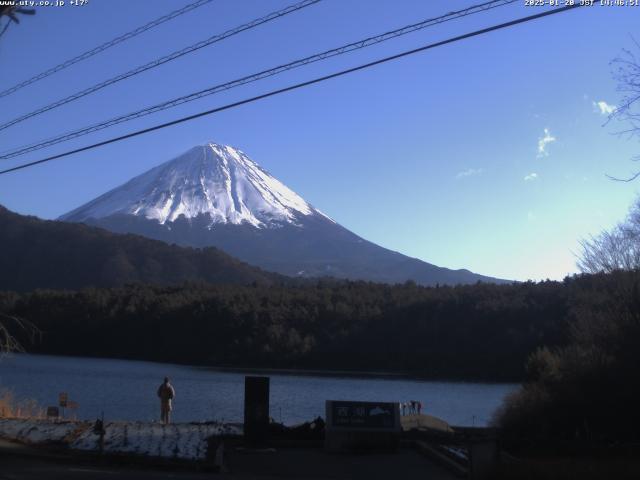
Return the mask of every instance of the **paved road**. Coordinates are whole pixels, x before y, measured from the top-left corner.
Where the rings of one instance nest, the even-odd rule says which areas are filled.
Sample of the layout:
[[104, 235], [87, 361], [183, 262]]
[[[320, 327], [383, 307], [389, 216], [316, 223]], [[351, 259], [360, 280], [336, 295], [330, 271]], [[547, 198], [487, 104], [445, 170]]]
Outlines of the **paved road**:
[[78, 480], [82, 479], [107, 480], [167, 480], [171, 479], [198, 480], [211, 477], [212, 473], [199, 473], [180, 470], [165, 470], [146, 467], [122, 467], [92, 464], [86, 461], [74, 461], [69, 458], [52, 456], [48, 457], [42, 451], [0, 439], [0, 480]]
[[98, 480], [167, 480], [171, 479], [190, 480], [199, 480], [212, 478], [212, 473], [193, 473], [181, 471], [162, 471], [137, 468], [130, 468], [105, 467], [89, 465], [74, 465], [47, 460], [40, 460], [22, 457], [18, 458], [2, 456], [0, 460], [0, 480], [83, 480], [87, 479]]
[[428, 478], [432, 480], [452, 480], [457, 478], [412, 450], [404, 450], [397, 454], [379, 455], [329, 455], [318, 449], [301, 449], [279, 450], [274, 453], [261, 453], [247, 454], [228, 452], [227, 463], [230, 471], [222, 474], [157, 468], [130, 466], [125, 467], [84, 463], [70, 463], [69, 459], [62, 460], [34, 455], [34, 451], [23, 447], [4, 444], [0, 441], [0, 480], [170, 480], [201, 480], [207, 478], [247, 480], [274, 480], [279, 479], [314, 480], [358, 480], [397, 479], [408, 480]]
[[201, 480], [214, 478], [229, 480], [233, 479], [244, 480], [307, 479], [319, 480], [332, 479], [355, 479], [359, 480], [428, 478], [432, 480], [448, 480], [456, 478], [440, 468], [428, 463], [422, 464], [417, 471], [414, 461], [407, 465], [396, 461], [402, 458], [394, 459], [393, 464], [385, 461], [379, 462], [369, 462], [367, 458], [352, 459], [338, 462], [342, 468], [334, 470], [331, 465], [332, 461], [322, 465], [307, 465], [301, 470], [289, 468], [276, 471], [269, 468], [263, 469], [263, 462], [252, 463], [249, 458], [245, 467], [223, 474], [190, 472], [182, 470], [166, 471], [137, 467], [115, 467], [80, 464], [76, 465], [55, 461], [21, 457], [11, 457], [1, 456], [0, 461], [0, 480], [171, 480]]

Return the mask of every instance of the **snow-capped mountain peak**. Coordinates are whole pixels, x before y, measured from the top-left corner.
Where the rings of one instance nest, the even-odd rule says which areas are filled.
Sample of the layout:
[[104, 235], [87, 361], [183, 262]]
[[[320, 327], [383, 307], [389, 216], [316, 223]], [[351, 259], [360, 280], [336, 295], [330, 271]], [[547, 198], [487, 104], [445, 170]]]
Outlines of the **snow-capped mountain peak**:
[[[400, 283], [410, 279], [425, 285], [467, 283], [496, 280], [463, 270], [449, 270], [392, 251], [365, 240], [327, 217], [237, 149], [215, 143], [207, 143], [193, 148], [174, 159], [155, 167], [65, 215], [61, 219], [100, 227], [116, 233], [132, 233], [172, 244], [197, 248], [216, 247], [247, 263], [281, 274], [300, 277], [331, 277], [393, 283]], [[173, 265], [171, 259], [167, 258], [167, 265]]]
[[305, 200], [263, 169], [240, 150], [213, 142], [190, 149], [185, 153], [142, 174], [86, 204], [62, 216], [62, 220], [83, 221], [91, 218], [98, 219], [117, 214], [125, 214], [145, 217], [163, 224], [177, 220], [181, 216], [192, 218], [209, 214], [213, 224], [249, 224], [259, 228], [285, 223], [295, 224], [300, 216], [320, 215], [327, 217], [309, 204]]

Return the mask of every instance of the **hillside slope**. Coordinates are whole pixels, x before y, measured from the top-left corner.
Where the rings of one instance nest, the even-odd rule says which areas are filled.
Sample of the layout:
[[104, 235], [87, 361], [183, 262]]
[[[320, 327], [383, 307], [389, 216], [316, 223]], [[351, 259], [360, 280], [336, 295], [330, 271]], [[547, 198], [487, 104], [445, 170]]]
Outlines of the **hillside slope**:
[[[235, 257], [264, 269], [286, 275], [301, 277], [331, 277], [390, 283], [401, 283], [412, 280], [422, 285], [475, 283], [479, 281], [497, 283], [505, 281], [473, 273], [465, 269], [454, 270], [438, 266], [388, 249], [362, 238], [337, 223], [305, 200], [238, 149], [214, 143], [195, 147], [170, 161], [161, 164], [62, 216], [61, 220], [98, 226], [119, 233], [133, 233], [184, 246], [199, 247], [215, 246]], [[373, 207], [364, 215], [376, 215]]]
[[181, 247], [131, 234], [119, 235], [99, 228], [57, 221], [47, 221], [14, 213], [0, 206], [0, 289], [24, 291], [40, 288], [74, 289], [92, 286], [99, 287], [118, 286], [135, 282], [159, 284], [175, 284], [187, 281], [200, 281], [214, 283], [248, 284], [254, 282], [269, 284], [280, 281], [281, 277], [248, 265], [213, 247], [198, 249]]

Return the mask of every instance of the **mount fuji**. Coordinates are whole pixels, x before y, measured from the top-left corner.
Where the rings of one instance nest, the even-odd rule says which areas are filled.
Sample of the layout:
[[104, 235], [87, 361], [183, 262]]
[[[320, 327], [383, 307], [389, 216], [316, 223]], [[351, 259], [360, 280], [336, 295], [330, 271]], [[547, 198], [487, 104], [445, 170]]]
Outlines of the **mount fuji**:
[[360, 237], [341, 226], [271, 175], [238, 149], [214, 143], [195, 147], [174, 159], [157, 166], [70, 212], [61, 216], [61, 220], [98, 226], [117, 233], [132, 233], [184, 246], [198, 247], [215, 246], [240, 259], [264, 269], [292, 276], [316, 277], [322, 276], [396, 283], [412, 280], [423, 285], [474, 283], [478, 281], [497, 282], [503, 281], [473, 273], [467, 270], [452, 270], [436, 266], [381, 247]]

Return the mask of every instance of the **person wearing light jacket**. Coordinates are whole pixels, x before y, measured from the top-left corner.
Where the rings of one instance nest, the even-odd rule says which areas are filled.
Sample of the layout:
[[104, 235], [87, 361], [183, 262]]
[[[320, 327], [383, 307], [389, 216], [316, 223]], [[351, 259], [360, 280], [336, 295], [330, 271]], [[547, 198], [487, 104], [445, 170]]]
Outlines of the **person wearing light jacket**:
[[170, 383], [168, 377], [165, 377], [163, 383], [159, 387], [157, 391], [157, 395], [160, 399], [161, 407], [161, 421], [165, 424], [170, 423], [170, 413], [172, 409], [172, 401], [175, 396], [175, 391], [173, 387]]

